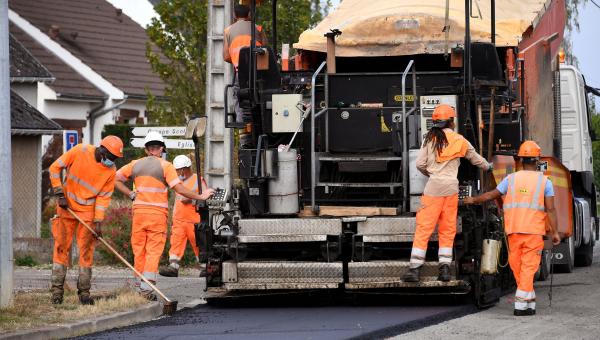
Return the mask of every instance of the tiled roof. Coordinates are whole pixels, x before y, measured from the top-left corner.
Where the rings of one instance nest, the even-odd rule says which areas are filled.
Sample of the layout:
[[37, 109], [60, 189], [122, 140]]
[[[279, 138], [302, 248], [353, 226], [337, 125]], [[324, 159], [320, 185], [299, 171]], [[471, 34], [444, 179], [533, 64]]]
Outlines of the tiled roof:
[[26, 48], [11, 35], [10, 34], [9, 41], [10, 77], [12, 81], [25, 81], [26, 79], [30, 79], [30, 81], [51, 81], [53, 77], [51, 73], [36, 59], [28, 52]]
[[23, 45], [40, 63], [46, 67], [55, 78], [55, 81], [48, 85], [60, 96], [75, 98], [95, 98], [99, 101], [106, 96], [69, 66], [53, 54], [16, 26], [12, 22], [9, 26], [11, 35]]
[[61, 126], [55, 122], [47, 118], [35, 108], [26, 102], [26, 101], [13, 91], [11, 91], [10, 94], [11, 120], [11, 129], [25, 130], [30, 131], [29, 133], [34, 130], [62, 130]]
[[9, 7], [44, 33], [52, 37], [49, 31], [53, 27], [59, 31], [53, 39], [114, 85], [130, 96], [145, 96], [145, 88], [151, 90], [153, 94], [163, 96], [165, 85], [157, 75], [153, 73], [145, 55], [148, 38], [144, 29], [123, 13], [104, 0], [80, 0], [76, 1], [62, 0], [9, 0]]

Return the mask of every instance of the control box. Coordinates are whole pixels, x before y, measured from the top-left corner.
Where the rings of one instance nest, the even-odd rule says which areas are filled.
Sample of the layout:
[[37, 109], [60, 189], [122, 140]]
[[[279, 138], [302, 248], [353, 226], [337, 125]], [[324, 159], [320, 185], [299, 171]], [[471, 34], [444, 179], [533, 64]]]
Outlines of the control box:
[[208, 206], [212, 209], [224, 208], [227, 202], [228, 196], [228, 190], [219, 188], [216, 188], [214, 194], [207, 200]]
[[[299, 103], [302, 102], [302, 94], [274, 94], [272, 97], [272, 133], [292, 133], [296, 131], [300, 124], [303, 112], [301, 111]], [[301, 126], [299, 131], [302, 131]]]
[[[435, 108], [436, 107], [441, 104], [446, 104], [452, 106], [456, 111], [457, 106], [458, 96], [454, 95], [435, 95], [431, 96], [420, 96], [420, 113], [421, 117], [420, 122], [420, 142], [422, 142], [424, 136], [432, 126], [432, 115]], [[455, 131], [458, 131], [458, 121], [455, 117]]]

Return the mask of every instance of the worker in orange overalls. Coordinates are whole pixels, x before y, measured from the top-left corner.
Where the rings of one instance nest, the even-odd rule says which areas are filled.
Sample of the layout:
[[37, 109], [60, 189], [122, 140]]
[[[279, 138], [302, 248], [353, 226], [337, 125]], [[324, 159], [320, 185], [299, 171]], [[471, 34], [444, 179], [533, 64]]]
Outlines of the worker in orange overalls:
[[509, 258], [509, 263], [517, 284], [514, 305], [514, 316], [535, 315], [535, 293], [533, 287], [534, 276], [539, 267], [544, 244], [543, 237], [546, 233], [546, 216], [549, 220], [550, 232], [554, 246], [560, 244], [560, 237], [557, 230], [557, 218], [554, 203], [554, 191], [552, 183], [547, 176], [537, 170], [537, 163], [541, 154], [541, 149], [534, 141], [525, 141], [519, 148], [518, 156], [522, 162], [523, 170], [507, 175], [495, 189], [476, 197], [469, 197], [464, 200], [464, 204], [475, 204], [496, 199], [504, 195], [503, 207], [505, 232], [508, 236]]
[[[160, 268], [159, 272], [161, 276], [174, 277], [178, 277], [179, 263], [185, 251], [188, 239], [196, 258], [199, 263], [199, 249], [197, 245], [194, 230], [194, 225], [200, 222], [200, 216], [196, 210], [194, 201], [177, 193], [175, 200], [171, 232], [169, 258], [169, 265]], [[173, 161], [174, 166], [180, 179], [185, 187], [194, 192], [198, 192], [198, 184], [197, 175], [192, 173], [192, 163], [190, 158], [184, 155], [177, 155]], [[202, 178], [202, 191], [208, 190], [205, 182]], [[206, 269], [201, 269], [200, 277], [206, 277]]]
[[[224, 32], [223, 57], [224, 61], [231, 63], [234, 67], [235, 74], [233, 91], [235, 102], [236, 122], [249, 122], [252, 114], [243, 112], [239, 105], [239, 90], [238, 71], [240, 50], [245, 47], [249, 47], [251, 43], [252, 26], [249, 7], [245, 5], [234, 5], [234, 16], [235, 22], [231, 25], [225, 28]], [[261, 46], [266, 45], [267, 41], [261, 27], [257, 25], [255, 32], [256, 46]], [[244, 135], [241, 139], [246, 140], [249, 136]]]
[[461, 156], [467, 159], [474, 165], [485, 170], [491, 170], [492, 166], [476, 152], [472, 145], [461, 135], [454, 132], [456, 112], [450, 105], [442, 104], [435, 108], [432, 116], [433, 126], [425, 136], [417, 158], [416, 165], [417, 169], [429, 178], [421, 198], [421, 205], [416, 216], [416, 227], [410, 261], [410, 268], [401, 279], [406, 282], [418, 282], [420, 278], [420, 270], [425, 261], [427, 246], [431, 235], [437, 224], [438, 228], [439, 249], [438, 253], [439, 263], [439, 273], [438, 280], [447, 281], [451, 280], [450, 271], [450, 265], [452, 261], [453, 244], [456, 232], [458, 201], [458, 181], [457, 176]]
[[[49, 169], [51, 185], [54, 193], [58, 197], [57, 217], [52, 220], [52, 232], [54, 240], [52, 277], [51, 278], [52, 304], [62, 304], [64, 292], [64, 282], [69, 262], [70, 250], [74, 232], [79, 250], [79, 274], [77, 284], [79, 300], [81, 304], [95, 304], [90, 295], [93, 255], [95, 247], [95, 239], [92, 233], [65, 209], [70, 208], [86, 223], [93, 224], [97, 234], [101, 236], [101, 225], [110, 202], [114, 187], [116, 169], [113, 161], [122, 156], [123, 142], [117, 136], [107, 136], [101, 142], [99, 147], [86, 144], [78, 144], [51, 164]], [[66, 171], [63, 182], [61, 175], [62, 170]]]
[[[134, 267], [150, 281], [155, 283], [157, 278], [159, 262], [166, 240], [168, 209], [168, 189], [172, 188], [179, 194], [194, 200], [206, 200], [214, 193], [214, 189], [207, 189], [201, 195], [186, 188], [181, 182], [173, 165], [161, 157], [165, 149], [164, 139], [161, 134], [155, 131], [150, 131], [145, 138], [145, 150], [147, 157], [132, 161], [117, 171], [116, 176], [115, 187], [133, 201], [133, 215], [131, 236], [132, 250], [134, 254]], [[140, 294], [150, 300], [156, 300], [156, 296], [149, 285], [144, 282], [140, 282]], [[124, 183], [130, 179], [134, 182], [135, 191], [129, 189]]]

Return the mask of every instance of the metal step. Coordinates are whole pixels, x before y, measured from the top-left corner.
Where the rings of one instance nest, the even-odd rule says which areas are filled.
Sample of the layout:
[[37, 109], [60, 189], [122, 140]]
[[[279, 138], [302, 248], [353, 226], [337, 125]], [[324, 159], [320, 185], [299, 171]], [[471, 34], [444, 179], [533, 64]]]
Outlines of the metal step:
[[[363, 221], [357, 222], [357, 235], [373, 235], [371, 236], [380, 235], [398, 235], [398, 237], [409, 234], [414, 234], [417, 225], [416, 222], [416, 217], [371, 217]], [[458, 233], [462, 232], [462, 219], [458, 216], [457, 225], [457, 231]]]
[[393, 188], [402, 187], [402, 183], [391, 182], [385, 183], [370, 183], [366, 182], [362, 183], [357, 183], [337, 182], [318, 182], [315, 186], [346, 187], [351, 187], [358, 188], [356, 187], [373, 188], [388, 188], [386, 187]]
[[342, 262], [308, 262], [276, 261], [253, 261], [243, 262], [225, 261], [223, 264], [223, 281], [227, 289], [231, 290], [250, 289], [279, 289], [336, 288], [339, 284], [343, 282], [343, 266]]
[[367, 155], [361, 154], [339, 154], [321, 153], [317, 153], [318, 160], [322, 161], [345, 162], [353, 162], [376, 161], [401, 161], [403, 157], [395, 156], [391, 156], [388, 154], [371, 154]]
[[[368, 262], [352, 262], [348, 263], [348, 269], [349, 283], [358, 283], [375, 282], [379, 283], [392, 282], [401, 282], [401, 278], [409, 270], [409, 261], [370, 261]], [[421, 269], [421, 277], [424, 282], [436, 280], [438, 275], [438, 262], [426, 262]], [[452, 278], [456, 274], [454, 262], [450, 265]]]
[[322, 218], [304, 218], [266, 219], [241, 219], [238, 223], [240, 236], [287, 236], [285, 237], [300, 235], [340, 235], [342, 232], [342, 224], [341, 219], [337, 218], [326, 219]]

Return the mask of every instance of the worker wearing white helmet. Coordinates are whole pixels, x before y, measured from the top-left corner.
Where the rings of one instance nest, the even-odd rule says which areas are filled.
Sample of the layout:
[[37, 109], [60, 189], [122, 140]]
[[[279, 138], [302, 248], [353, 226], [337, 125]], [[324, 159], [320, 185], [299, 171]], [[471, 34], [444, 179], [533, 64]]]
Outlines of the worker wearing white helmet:
[[[175, 200], [171, 232], [169, 256], [169, 265], [160, 268], [159, 272], [161, 276], [177, 277], [181, 259], [183, 256], [188, 240], [198, 262], [199, 260], [199, 249], [197, 245], [194, 230], [194, 225], [200, 222], [200, 216], [196, 211], [194, 201], [182, 195], [177, 194]], [[174, 166], [180, 179], [185, 187], [194, 192], [198, 192], [198, 182], [197, 175], [193, 173], [191, 168], [192, 162], [190, 158], [184, 155], [178, 155], [173, 161]], [[202, 178], [202, 191], [204, 192], [207, 188], [205, 181]], [[206, 276], [205, 270], [201, 270], [200, 277]]]
[[[165, 149], [164, 139], [160, 133], [151, 130], [145, 138], [145, 150], [147, 157], [132, 161], [117, 171], [115, 185], [117, 189], [132, 199], [133, 203], [133, 214], [131, 239], [134, 256], [134, 266], [147, 279], [152, 282], [156, 282], [159, 263], [166, 241], [168, 209], [168, 188], [172, 188], [179, 194], [189, 199], [196, 200], [207, 200], [215, 191], [207, 188], [201, 195], [185, 187], [172, 164], [161, 157]], [[140, 293], [149, 300], [156, 300], [156, 295], [152, 292], [151, 287], [144, 282], [140, 282]], [[128, 188], [124, 183], [131, 179], [134, 183], [135, 191]]]

